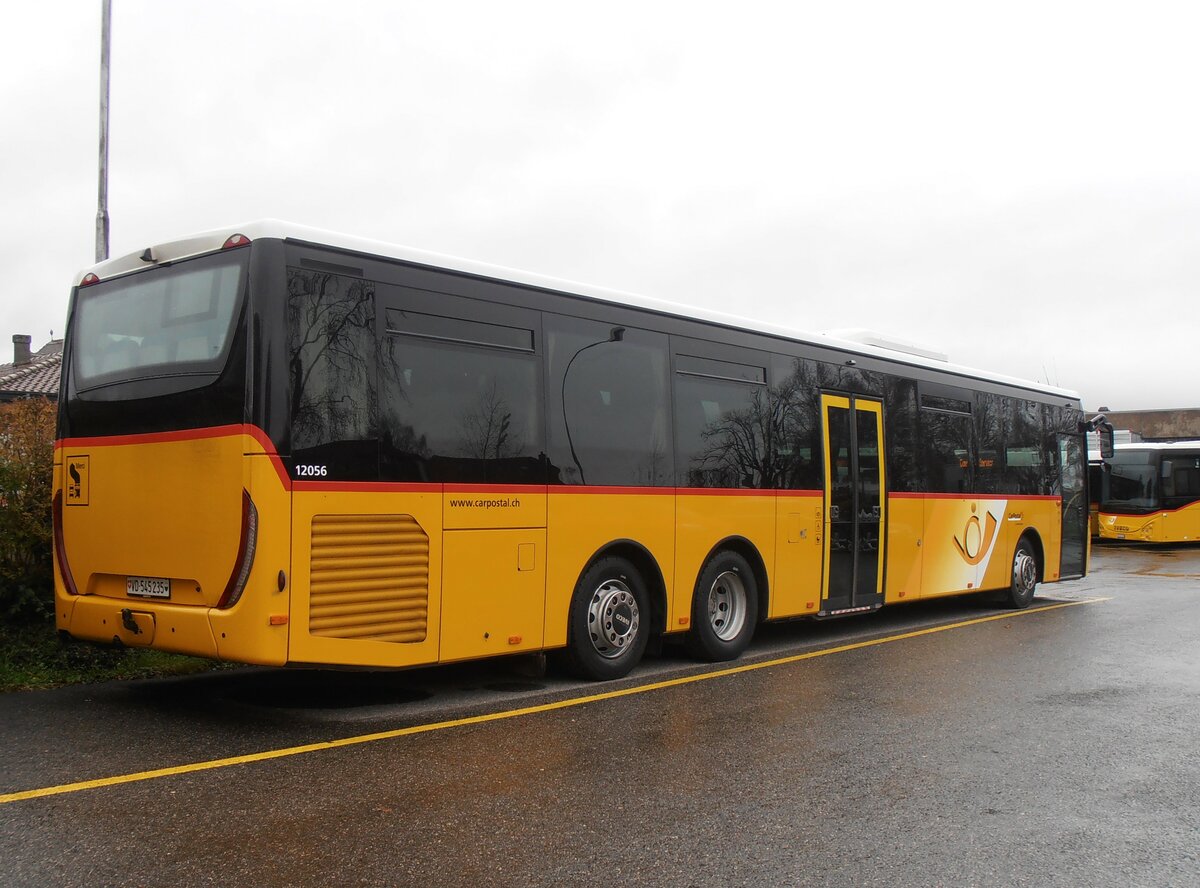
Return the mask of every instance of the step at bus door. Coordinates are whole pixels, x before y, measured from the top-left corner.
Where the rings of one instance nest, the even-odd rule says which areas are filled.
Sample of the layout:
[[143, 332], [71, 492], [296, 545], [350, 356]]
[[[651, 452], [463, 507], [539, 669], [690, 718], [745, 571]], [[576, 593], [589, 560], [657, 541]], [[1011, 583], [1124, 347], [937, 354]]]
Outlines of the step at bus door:
[[822, 395], [825, 458], [824, 511], [824, 569], [820, 617], [878, 608], [883, 602], [886, 502], [884, 496], [884, 457], [881, 402], [846, 396]]

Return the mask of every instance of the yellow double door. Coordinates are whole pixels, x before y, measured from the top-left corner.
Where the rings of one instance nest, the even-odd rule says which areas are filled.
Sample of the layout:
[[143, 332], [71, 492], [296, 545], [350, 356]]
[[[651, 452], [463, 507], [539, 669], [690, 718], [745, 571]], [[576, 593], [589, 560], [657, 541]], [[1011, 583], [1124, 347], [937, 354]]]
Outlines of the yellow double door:
[[823, 501], [824, 566], [819, 614], [827, 616], [876, 608], [883, 603], [884, 569], [884, 544], [886, 537], [885, 465], [881, 401], [826, 394], [821, 398], [825, 471]]

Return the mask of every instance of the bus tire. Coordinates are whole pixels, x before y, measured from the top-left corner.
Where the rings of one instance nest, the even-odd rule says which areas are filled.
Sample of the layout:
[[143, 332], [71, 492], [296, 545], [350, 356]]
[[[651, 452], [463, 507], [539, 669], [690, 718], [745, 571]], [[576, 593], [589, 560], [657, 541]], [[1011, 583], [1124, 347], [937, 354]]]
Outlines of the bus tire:
[[582, 574], [574, 591], [569, 611], [565, 659], [568, 669], [578, 677], [600, 681], [624, 677], [639, 663], [646, 649], [651, 629], [652, 617], [645, 582], [634, 566], [624, 558], [609, 556], [594, 561]]
[[1010, 586], [1007, 594], [1003, 596], [1003, 605], [1019, 610], [1028, 607], [1034, 597], [1038, 580], [1038, 567], [1036, 554], [1032, 544], [1023, 536], [1017, 544], [1014, 554], [1010, 576]]
[[705, 564], [698, 577], [692, 601], [691, 626], [686, 641], [690, 653], [696, 658], [712, 662], [732, 660], [741, 655], [751, 641], [757, 624], [759, 599], [757, 585], [752, 568], [743, 556], [734, 551], [722, 551], [713, 555]]

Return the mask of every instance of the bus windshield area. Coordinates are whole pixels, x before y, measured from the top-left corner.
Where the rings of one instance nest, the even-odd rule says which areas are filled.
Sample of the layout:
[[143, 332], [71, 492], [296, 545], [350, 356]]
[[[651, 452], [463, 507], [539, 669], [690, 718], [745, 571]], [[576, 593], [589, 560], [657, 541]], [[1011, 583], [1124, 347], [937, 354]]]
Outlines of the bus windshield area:
[[248, 251], [239, 249], [233, 253], [211, 255], [89, 286], [78, 291], [73, 337], [74, 371], [78, 389], [152, 376], [218, 373], [223, 365], [243, 287]]
[[1158, 459], [1156, 453], [1149, 451], [1117, 452], [1109, 461], [1108, 497], [1102, 505], [1102, 510], [1112, 506], [1134, 510], [1152, 510], [1159, 507], [1158, 475]]

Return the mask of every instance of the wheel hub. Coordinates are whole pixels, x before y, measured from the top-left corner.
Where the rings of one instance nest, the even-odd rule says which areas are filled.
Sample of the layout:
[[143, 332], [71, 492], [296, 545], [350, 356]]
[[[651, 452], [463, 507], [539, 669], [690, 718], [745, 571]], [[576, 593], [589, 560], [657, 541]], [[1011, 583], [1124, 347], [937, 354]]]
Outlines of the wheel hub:
[[637, 635], [640, 623], [640, 613], [636, 598], [624, 582], [617, 579], [608, 579], [601, 583], [591, 597], [588, 610], [589, 633], [593, 647], [603, 657], [613, 659], [622, 656], [630, 647]]
[[747, 606], [746, 588], [739, 575], [732, 571], [725, 571], [716, 578], [711, 587], [708, 598], [708, 619], [713, 632], [721, 641], [728, 641], [736, 637], [741, 631], [745, 623]]
[[1024, 595], [1036, 586], [1036, 561], [1028, 552], [1019, 551], [1014, 559], [1013, 568], [1013, 580], [1014, 588]]

